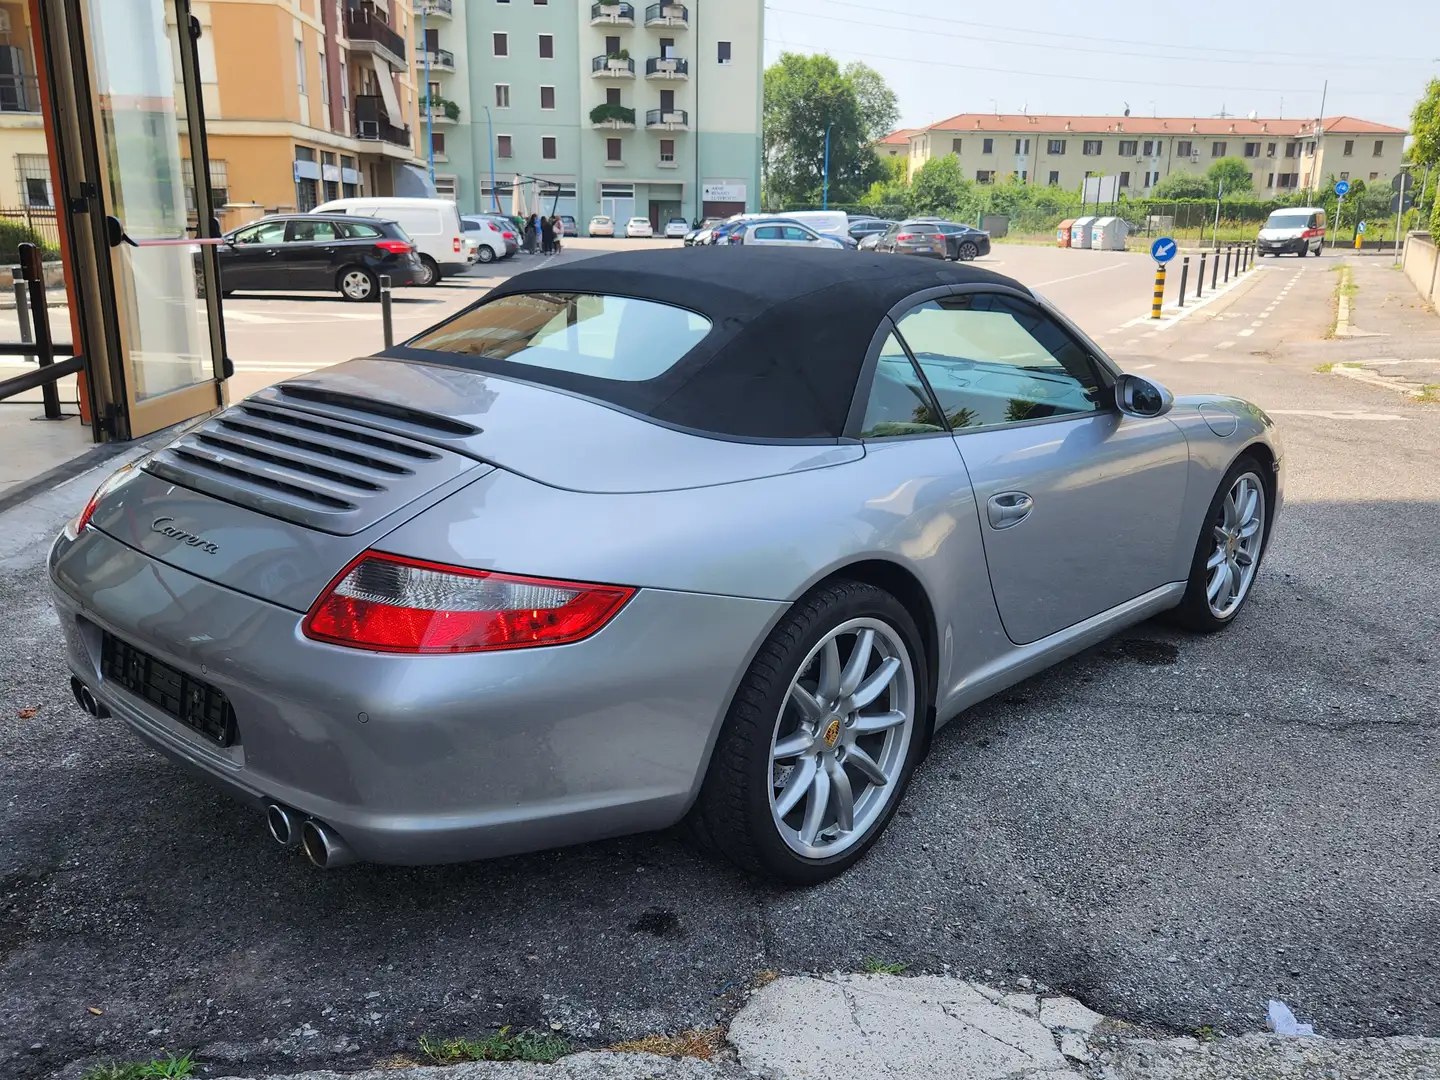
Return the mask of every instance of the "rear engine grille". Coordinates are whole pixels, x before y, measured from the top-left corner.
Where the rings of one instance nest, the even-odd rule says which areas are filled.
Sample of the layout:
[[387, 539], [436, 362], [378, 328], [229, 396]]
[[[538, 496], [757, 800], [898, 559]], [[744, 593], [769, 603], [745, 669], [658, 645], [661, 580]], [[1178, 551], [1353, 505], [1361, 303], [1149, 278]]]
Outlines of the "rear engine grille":
[[285, 520], [341, 536], [356, 534], [425, 493], [476, 466], [476, 462], [452, 451], [344, 419], [301, 411], [254, 397], [209, 420], [153, 456], [144, 468], [161, 479]]
[[237, 740], [234, 710], [224, 693], [202, 681], [191, 677], [106, 632], [102, 641], [102, 673], [105, 679], [115, 683], [223, 747], [229, 747]]

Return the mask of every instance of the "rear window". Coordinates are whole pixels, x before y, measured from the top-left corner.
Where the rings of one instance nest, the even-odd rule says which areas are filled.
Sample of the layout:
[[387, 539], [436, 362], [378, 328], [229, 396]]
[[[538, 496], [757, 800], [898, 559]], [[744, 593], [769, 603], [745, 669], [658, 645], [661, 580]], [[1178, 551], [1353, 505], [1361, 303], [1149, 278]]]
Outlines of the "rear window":
[[667, 372], [711, 331], [712, 323], [702, 315], [659, 302], [617, 296], [567, 293], [533, 293], [507, 296], [475, 307], [407, 343], [408, 348], [506, 361], [535, 368], [615, 381], [634, 382], [650, 380]]
[[340, 226], [350, 238], [375, 238], [384, 235], [381, 229], [369, 224], [356, 222], [350, 222]]

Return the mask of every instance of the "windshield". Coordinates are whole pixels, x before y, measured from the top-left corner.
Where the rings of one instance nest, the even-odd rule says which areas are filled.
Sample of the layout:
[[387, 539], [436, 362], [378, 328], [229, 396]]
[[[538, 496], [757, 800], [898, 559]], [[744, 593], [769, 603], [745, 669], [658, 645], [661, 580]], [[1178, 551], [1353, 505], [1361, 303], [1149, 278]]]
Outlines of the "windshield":
[[407, 343], [408, 348], [506, 361], [532, 367], [617, 381], [643, 381], [655, 378], [673, 366], [709, 333], [712, 323], [703, 316], [671, 305], [626, 297], [569, 293], [532, 293], [506, 296], [474, 307]]
[[1266, 223], [1266, 229], [1304, 229], [1309, 227], [1309, 222], [1312, 215], [1308, 212], [1286, 211], [1276, 211], [1271, 214]]

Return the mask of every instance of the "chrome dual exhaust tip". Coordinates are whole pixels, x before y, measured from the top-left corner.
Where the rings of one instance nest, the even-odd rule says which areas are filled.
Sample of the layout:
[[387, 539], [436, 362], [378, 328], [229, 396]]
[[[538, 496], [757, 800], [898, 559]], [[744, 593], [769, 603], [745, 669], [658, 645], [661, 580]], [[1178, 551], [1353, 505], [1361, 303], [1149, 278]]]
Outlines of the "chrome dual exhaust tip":
[[291, 810], [276, 803], [271, 803], [265, 809], [267, 828], [272, 838], [283, 847], [291, 848], [300, 842], [300, 830], [301, 818]]
[[278, 803], [271, 802], [265, 808], [267, 828], [271, 838], [287, 849], [300, 846], [311, 863], [321, 869], [332, 869], [358, 861], [354, 853], [332, 828]]
[[72, 694], [80, 707], [91, 716], [102, 719], [107, 718], [111, 715], [107, 707], [98, 700], [90, 689], [76, 676], [72, 676], [71, 683]]

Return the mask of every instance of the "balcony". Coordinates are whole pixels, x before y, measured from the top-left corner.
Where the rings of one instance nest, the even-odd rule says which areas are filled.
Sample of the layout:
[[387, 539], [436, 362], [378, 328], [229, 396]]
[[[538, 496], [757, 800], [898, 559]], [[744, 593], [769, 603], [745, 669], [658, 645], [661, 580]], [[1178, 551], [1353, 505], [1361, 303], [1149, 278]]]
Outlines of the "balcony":
[[431, 49], [424, 49], [422, 56], [422, 65], [428, 65], [429, 71], [452, 72], [456, 69], [453, 51], [437, 48]]
[[428, 18], [438, 17], [448, 19], [453, 18], [453, 0], [429, 0], [423, 4]]
[[646, 128], [656, 130], [689, 130], [688, 111], [679, 109], [664, 110], [658, 109], [653, 109], [646, 112]]
[[357, 3], [352, 0], [345, 11], [345, 35], [349, 40], [351, 53], [371, 53], [381, 56], [395, 71], [408, 71], [408, 51], [405, 39], [384, 21], [379, 12], [373, 5]]
[[602, 103], [591, 110], [589, 117], [592, 127], [596, 129], [629, 130], [635, 128], [635, 109], [616, 104]]
[[363, 141], [378, 141], [408, 148], [413, 146], [409, 127], [398, 127], [392, 124], [379, 95], [357, 95], [354, 100], [355, 137]]
[[0, 113], [40, 113], [40, 107], [37, 76], [5, 74], [0, 76]]
[[459, 104], [437, 94], [432, 100], [427, 97], [421, 97], [418, 102], [421, 112], [422, 122], [428, 113], [430, 121], [433, 125], [449, 125], [459, 122], [461, 110]]
[[676, 57], [653, 57], [646, 60], [645, 75], [646, 79], [659, 81], [672, 80], [688, 80], [688, 60]]
[[635, 63], [622, 49], [622, 54], [615, 56], [597, 56], [592, 59], [592, 78], [634, 79], [635, 75]]
[[686, 5], [675, 3], [655, 3], [646, 8], [644, 25], [647, 27], [688, 29], [689, 14]]
[[634, 26], [635, 22], [635, 9], [633, 4], [614, 0], [607, 2], [602, 2], [591, 4], [591, 25], [609, 25]]

